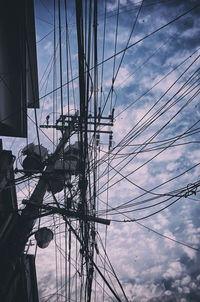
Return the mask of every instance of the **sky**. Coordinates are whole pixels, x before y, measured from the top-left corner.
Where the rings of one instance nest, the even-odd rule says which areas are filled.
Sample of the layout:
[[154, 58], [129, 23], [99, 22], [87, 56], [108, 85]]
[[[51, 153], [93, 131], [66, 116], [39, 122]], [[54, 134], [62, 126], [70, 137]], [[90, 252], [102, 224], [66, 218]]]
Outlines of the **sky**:
[[[107, 117], [114, 107], [113, 143], [109, 153], [108, 148], [109, 139], [108, 134], [101, 134], [99, 148], [97, 166], [97, 215], [111, 220], [111, 224], [107, 227], [98, 224], [96, 237], [100, 254], [104, 255], [101, 243], [106, 244], [106, 251], [126, 294], [128, 301], [153, 302], [167, 301], [191, 302], [200, 300], [200, 227], [199, 208], [200, 204], [199, 182], [200, 170], [199, 149], [200, 105], [199, 101], [200, 11], [197, 0], [184, 1], [128, 0], [106, 0], [106, 19], [104, 19], [105, 1], [98, 1], [98, 63], [106, 62], [98, 65], [98, 107], [107, 101], [103, 114]], [[48, 0], [35, 0], [36, 35], [40, 94], [40, 108], [37, 112], [39, 125], [44, 125], [49, 114], [51, 124], [54, 118], [53, 112], [56, 107], [56, 119], [61, 114], [60, 103], [60, 72], [58, 36], [60, 28], [56, 27], [56, 45], [54, 50], [53, 1]], [[41, 219], [40, 224], [49, 226], [57, 234], [48, 248], [43, 250], [36, 248], [33, 236], [30, 252], [36, 253], [36, 261], [40, 301], [64, 301], [64, 237], [62, 219], [56, 216]], [[69, 1], [67, 9], [70, 51], [69, 80], [73, 80], [67, 85], [66, 39], [64, 5], [61, 0], [61, 31], [64, 113], [74, 114], [79, 105], [78, 62], [75, 11], [75, 1]], [[37, 143], [33, 112], [29, 109], [29, 139], [19, 139], [3, 138], [4, 148], [13, 150], [17, 157], [16, 165], [19, 169], [21, 159], [20, 151], [29, 142]], [[51, 153], [54, 149], [52, 141], [57, 142], [60, 135], [51, 129], [40, 129], [39, 133], [41, 142]], [[115, 301], [107, 288], [104, 296], [101, 286], [102, 282], [96, 274], [96, 297], [93, 293], [94, 301], [107, 301]], [[29, 182], [18, 186], [18, 201], [30, 195], [35, 186], [35, 178]], [[118, 284], [112, 275], [112, 282], [122, 301], [126, 301]], [[96, 260], [99, 268], [105, 266], [110, 269], [107, 263], [101, 262], [101, 256]], [[76, 247], [72, 245], [72, 263], [76, 257]], [[52, 202], [51, 194], [46, 194], [45, 202]], [[56, 198], [62, 202], [64, 194], [58, 193]], [[89, 75], [93, 86], [93, 69]], [[113, 93], [109, 94], [114, 77]], [[91, 92], [91, 113], [94, 92]], [[53, 56], [56, 52], [56, 64], [53, 64]], [[71, 301], [75, 301], [75, 293], [73, 292]], [[56, 292], [56, 286], [63, 288]], [[105, 273], [108, 278], [113, 274]], [[55, 19], [58, 25], [58, 14]], [[56, 105], [52, 104], [56, 98]]]

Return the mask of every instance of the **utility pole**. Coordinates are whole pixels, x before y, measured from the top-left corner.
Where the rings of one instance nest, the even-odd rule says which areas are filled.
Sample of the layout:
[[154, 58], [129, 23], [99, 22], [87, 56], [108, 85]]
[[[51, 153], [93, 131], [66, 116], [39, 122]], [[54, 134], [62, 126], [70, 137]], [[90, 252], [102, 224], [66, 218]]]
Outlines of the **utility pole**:
[[[20, 256], [23, 255], [24, 249], [29, 236], [34, 226], [36, 220], [39, 215], [40, 206], [42, 205], [44, 196], [47, 190], [48, 184], [48, 174], [53, 171], [53, 167], [56, 161], [59, 157], [65, 145], [74, 131], [77, 122], [77, 118], [78, 117], [74, 116], [68, 126], [66, 127], [62, 137], [55, 151], [49, 158], [47, 166], [44, 172], [40, 178], [30, 198], [27, 202], [25, 207], [22, 211], [21, 215], [13, 212], [11, 222], [3, 234], [2, 232], [2, 236], [0, 244], [0, 258], [1, 282], [2, 280], [0, 293], [5, 301], [5, 295], [6, 295], [13, 278], [12, 273], [15, 266]], [[3, 275], [8, 276], [8, 278], [3, 278]]]
[[[69, 125], [62, 127], [64, 131], [59, 143], [52, 155], [50, 155], [47, 161], [46, 168], [41, 172], [41, 176], [29, 200], [24, 200], [25, 207], [21, 212], [21, 216], [17, 211], [17, 207], [13, 210], [11, 222], [9, 226], [5, 231], [3, 235], [3, 240], [0, 240], [0, 265], [1, 277], [0, 293], [4, 299], [11, 283], [12, 283], [13, 269], [17, 262], [24, 252], [25, 246], [35, 224], [36, 218], [56, 213], [62, 215], [66, 219], [71, 217], [79, 219], [80, 223], [83, 227], [83, 231], [81, 241], [82, 245], [82, 249], [84, 249], [85, 257], [89, 263], [93, 265], [93, 254], [87, 253], [89, 250], [90, 238], [87, 239], [87, 248], [85, 245], [85, 237], [89, 232], [90, 223], [99, 223], [109, 225], [110, 221], [105, 219], [96, 217], [93, 213], [91, 215], [84, 207], [84, 210], [78, 209], [75, 211], [71, 209], [49, 206], [43, 204], [43, 200], [47, 189], [52, 189], [49, 186], [49, 175], [53, 175], [55, 172], [55, 164], [61, 157], [65, 146], [72, 134], [80, 131], [80, 118], [77, 113], [75, 116], [69, 116], [61, 117], [62, 122], [64, 120]], [[91, 276], [88, 265], [88, 278], [91, 278]], [[47, 211], [40, 215], [40, 209]], [[88, 294], [88, 301], [90, 301], [91, 294]], [[9, 278], [2, 278], [5, 274]], [[80, 200], [82, 203], [83, 200], [80, 195]], [[60, 129], [58, 125], [55, 128]], [[63, 167], [63, 171], [64, 173], [65, 165]], [[55, 198], [53, 191], [52, 193], [54, 198]], [[91, 283], [89, 289], [91, 291]], [[44, 127], [51, 127], [50, 125]], [[86, 190], [85, 192], [85, 199], [86, 197]], [[84, 202], [87, 202], [86, 198]]]

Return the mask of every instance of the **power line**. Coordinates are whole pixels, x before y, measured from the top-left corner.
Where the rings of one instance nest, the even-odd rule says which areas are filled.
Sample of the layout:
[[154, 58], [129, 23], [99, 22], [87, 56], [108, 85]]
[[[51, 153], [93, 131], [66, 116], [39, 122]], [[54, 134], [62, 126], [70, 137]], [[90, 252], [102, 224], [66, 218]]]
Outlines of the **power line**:
[[[149, 34], [148, 34], [142, 38], [131, 44], [120, 51], [119, 50], [116, 54], [109, 57], [103, 61], [97, 64], [97, 66], [99, 66], [108, 61], [114, 58], [114, 57], [124, 53], [127, 50], [138, 44], [147, 38], [148, 38], [166, 27], [174, 22], [175, 22], [189, 13], [199, 7], [200, 7], [200, 5], [196, 5], [182, 14], [178, 16], [164, 25], [155, 30]], [[41, 99], [47, 96], [60, 89], [61, 88], [59, 85], [59, 87], [40, 97], [39, 99]], [[79, 76], [77, 76], [68, 82], [64, 83], [62, 87], [63, 87], [70, 83], [70, 82], [75, 80], [79, 78]], [[94, 65], [91, 69], [90, 67], [90, 71], [94, 69], [95, 67]]]
[[[138, 151], [133, 158], [132, 158], [127, 162], [120, 168], [120, 171], [129, 164], [129, 162], [133, 160], [137, 154], [147, 146], [149, 142], [150, 142], [167, 126], [192, 100], [197, 96], [199, 92], [197, 89], [197, 91], [174, 115], [154, 134], [149, 138], [147, 139], [142, 148]], [[151, 124], [167, 110], [169, 110], [170, 106], [162, 112], [161, 110], [181, 91], [185, 85], [186, 84], [182, 85], [180, 89], [171, 97], [169, 101], [162, 106], [156, 113], [154, 113], [150, 120], [151, 121], [150, 124]], [[165, 148], [162, 150], [154, 156], [149, 160], [148, 160], [138, 168], [129, 174], [130, 175], [132, 174], [145, 165], [150, 161], [156, 157], [165, 150]], [[129, 132], [125, 137], [127, 137], [131, 132], [139, 123], [139, 121]], [[136, 134], [135, 137], [136, 137], [143, 132], [146, 128], [144, 129], [138, 133], [136, 132], [137, 136]], [[123, 160], [116, 164], [117, 167], [121, 162], [125, 161]], [[192, 64], [186, 69], [187, 71], [194, 62], [193, 60]], [[117, 174], [116, 172], [116, 174], [110, 179], [113, 179]], [[185, 70], [179, 78], [186, 72]], [[156, 102], [157, 104], [163, 96]], [[133, 140], [134, 136], [132, 135], [131, 140]], [[118, 153], [121, 151], [119, 150], [116, 152]], [[106, 185], [104, 184], [100, 189], [104, 186]], [[174, 102], [176, 103], [179, 99]], [[151, 107], [148, 112], [152, 109]], [[148, 114], [146, 112], [145, 116]], [[141, 120], [140, 121], [144, 118], [144, 115]], [[148, 126], [149, 126], [148, 122], [147, 125]], [[173, 82], [172, 87], [174, 84]], [[103, 175], [102, 173], [101, 178]], [[190, 76], [189, 80], [191, 78]], [[166, 94], [166, 93], [167, 92], [163, 93]], [[138, 149], [137, 147], [136, 151]], [[197, 57], [195, 60], [196, 61]], [[187, 94], [189, 93], [188, 91]], [[155, 116], [158, 115], [157, 117]], [[124, 139], [123, 137], [123, 139], [122, 142]], [[176, 140], [173, 142], [174, 143]], [[126, 143], [127, 145], [127, 140]], [[158, 114], [159, 112], [159, 116]]]

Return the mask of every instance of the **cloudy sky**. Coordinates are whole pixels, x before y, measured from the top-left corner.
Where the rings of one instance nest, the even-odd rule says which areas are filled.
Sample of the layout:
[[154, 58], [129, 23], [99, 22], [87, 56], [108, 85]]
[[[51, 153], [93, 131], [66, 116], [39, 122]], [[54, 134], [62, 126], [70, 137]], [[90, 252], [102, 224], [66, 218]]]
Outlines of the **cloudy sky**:
[[[108, 116], [114, 107], [113, 148], [108, 152], [109, 138], [107, 134], [100, 136], [97, 166], [98, 171], [97, 190], [98, 215], [111, 220], [110, 227], [98, 226], [96, 238], [100, 254], [97, 260], [98, 268], [106, 267], [105, 275], [115, 288], [122, 301], [126, 300], [110, 269], [109, 263], [100, 262], [105, 256], [101, 243], [106, 247], [108, 256], [125, 291], [128, 301], [141, 302], [179, 301], [183, 302], [200, 300], [200, 220], [199, 216], [200, 198], [199, 188], [200, 166], [199, 146], [200, 142], [199, 64], [200, 48], [200, 7], [197, 0], [143, 0], [98, 1], [98, 106], [104, 107], [103, 115]], [[39, 124], [45, 124], [48, 114], [50, 124], [61, 114], [60, 103], [61, 89], [59, 46], [58, 5], [56, 0], [56, 27], [54, 31], [54, 6], [51, 0], [35, 0], [36, 31], [40, 96], [40, 108], [37, 113]], [[40, 220], [42, 225], [49, 225], [57, 234], [48, 249], [43, 250], [37, 249], [37, 266], [38, 282], [41, 301], [64, 301], [64, 239], [62, 218], [56, 217]], [[75, 1], [67, 1], [68, 47], [68, 64], [66, 58], [66, 26], [64, 1], [61, 1], [61, 31], [64, 114], [73, 114], [79, 107], [78, 70], [78, 53], [77, 49]], [[40, 142], [52, 152], [59, 135], [51, 129], [40, 129]], [[103, 295], [102, 282], [95, 274], [97, 295], [92, 295], [95, 301], [117, 301], [106, 287]], [[27, 143], [26, 139], [3, 139], [4, 147], [12, 150], [18, 157], [18, 153]], [[18, 196], [19, 200], [30, 194], [35, 185], [35, 179], [18, 187]], [[29, 143], [33, 141], [37, 144], [34, 114], [29, 110]], [[76, 257], [76, 247], [72, 246], [72, 264]], [[51, 194], [47, 194], [44, 202], [52, 202]], [[63, 201], [62, 193], [57, 195], [57, 200]], [[92, 88], [93, 82], [93, 69], [90, 73]], [[29, 250], [35, 253], [35, 245]], [[71, 301], [76, 301], [75, 297], [73, 292]], [[115, 84], [111, 90], [112, 78]], [[93, 93], [91, 92], [91, 105], [93, 101]]]

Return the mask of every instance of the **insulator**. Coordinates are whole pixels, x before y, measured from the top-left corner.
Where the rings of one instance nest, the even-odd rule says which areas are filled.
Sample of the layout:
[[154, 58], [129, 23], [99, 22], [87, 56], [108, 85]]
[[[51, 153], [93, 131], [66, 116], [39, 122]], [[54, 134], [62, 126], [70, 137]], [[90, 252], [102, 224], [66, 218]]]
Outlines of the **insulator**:
[[101, 118], [101, 108], [99, 106], [98, 111], [98, 122], [100, 122]]
[[97, 243], [95, 243], [95, 249], [97, 254], [99, 254], [99, 251]]
[[46, 120], [46, 124], [49, 125], [49, 121], [50, 117], [51, 116], [47, 115]]
[[113, 137], [111, 133], [109, 136], [109, 150], [112, 146], [112, 141]]
[[100, 140], [100, 135], [98, 134], [96, 134], [96, 144], [98, 147]]
[[112, 122], [114, 118], [114, 113], [115, 109], [113, 107], [112, 112]]

